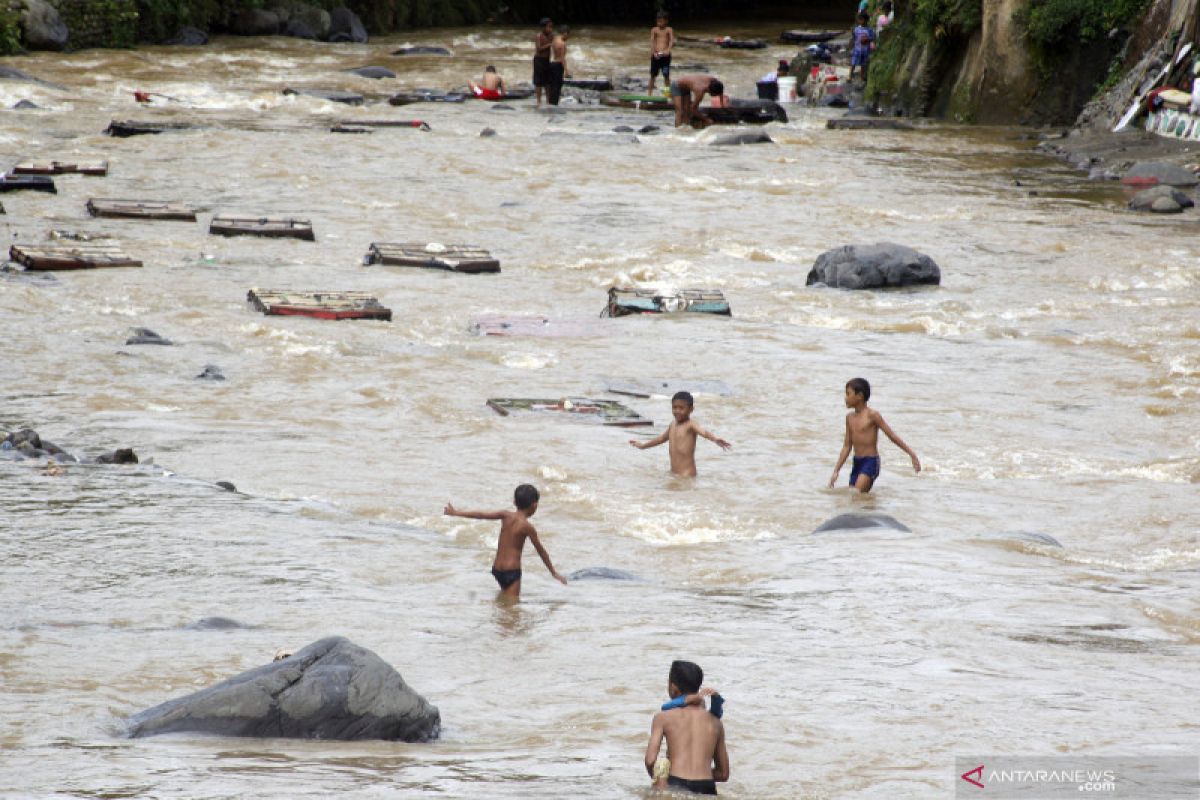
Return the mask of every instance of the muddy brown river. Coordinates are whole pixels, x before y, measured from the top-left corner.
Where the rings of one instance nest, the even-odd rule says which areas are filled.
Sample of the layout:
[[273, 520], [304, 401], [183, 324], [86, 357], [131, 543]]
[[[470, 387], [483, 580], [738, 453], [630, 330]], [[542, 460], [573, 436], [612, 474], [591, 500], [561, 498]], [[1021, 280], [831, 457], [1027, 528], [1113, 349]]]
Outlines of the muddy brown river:
[[[535, 112], [532, 101], [391, 107], [378, 101], [401, 88], [454, 88], [492, 63], [512, 81], [528, 80], [529, 30], [435, 31], [353, 45], [226, 37], [209, 46], [30, 55], [5, 62], [64, 88], [0, 81], [0, 105], [30, 98], [41, 110], [2, 112], [0, 160], [108, 158], [108, 177], [59, 176], [57, 194], [6, 193], [0, 231], [19, 243], [41, 243], [51, 228], [113, 235], [144, 268], [0, 275], [0, 428], [31, 427], [80, 456], [133, 446], [139, 466], [70, 466], [58, 477], [31, 461], [0, 460], [0, 797], [646, 797], [642, 753], [672, 658], [693, 659], [725, 696], [732, 798], [933, 798], [955, 791], [955, 758], [972, 754], [1196, 756], [1195, 662], [1200, 651], [1200, 247], [1194, 211], [1168, 220], [1127, 213], [1125, 194], [1033, 152], [1026, 131], [929, 124], [910, 132], [826, 131], [832, 111], [791, 107], [789, 123], [768, 125], [773, 145], [710, 147], [711, 132], [673, 131], [669, 114], [564, 106], [560, 115]], [[127, 715], [269, 661], [274, 652], [338, 633], [378, 653], [442, 711], [443, 736], [433, 744], [121, 736]], [[626, 443], [670, 421], [667, 398], [627, 399], [655, 428], [633, 431], [489, 410], [488, 397], [607, 397], [606, 381], [653, 377], [726, 381], [733, 394], [698, 396], [695, 418], [734, 444], [727, 453], [701, 440], [696, 481], [671, 478], [665, 448], [638, 452]], [[561, 572], [608, 566], [639, 580], [554, 582], [527, 551], [522, 604], [498, 606], [490, 568], [497, 526], [441, 516], [443, 504], [502, 509], [522, 481], [543, 491], [535, 524]], [[480, 337], [468, 329], [472, 316], [501, 313], [596, 321], [612, 286], [721, 288], [734, 316], [623, 317], [582, 338]], [[836, 245], [898, 241], [932, 255], [944, 272], [940, 288], [857, 293], [805, 287], [814, 258]], [[844, 382], [860, 374], [873, 382], [873, 404], [924, 461], [921, 475], [885, 440], [878, 488], [865, 498], [825, 487], [842, 441]], [[395, 312], [390, 324], [261, 316], [245, 302], [251, 288], [370, 291]], [[491, 248], [504, 272], [477, 276], [361, 264], [374, 241], [466, 242]], [[645, 30], [578, 28], [572, 51], [576, 77], [643, 73]], [[675, 62], [709, 65], [739, 97], [792, 46], [752, 52], [680, 47]], [[212, 213], [311, 218], [316, 242], [208, 236]], [[197, 223], [90, 219], [88, 197], [174, 200], [199, 207]], [[884, 512], [912, 529], [812, 534], [821, 521], [845, 512]], [[112, 118], [204, 123], [193, 130], [118, 140], [100, 134]], [[335, 136], [337, 120], [421, 118], [432, 127]], [[279, 91], [288, 86], [361, 91], [374, 103], [357, 109]], [[449, 45], [454, 58], [389, 56], [401, 44]], [[124, 346], [131, 327], [151, 327], [175, 346]], [[391, 67], [399, 78], [372, 82], [340, 71], [372, 63]], [[769, 35], [782, 24], [697, 34]], [[197, 629], [207, 617], [235, 619], [239, 628]], [[613, 127], [662, 126], [633, 140]], [[170, 96], [139, 108], [134, 90]], [[194, 379], [210, 363], [227, 381]]]

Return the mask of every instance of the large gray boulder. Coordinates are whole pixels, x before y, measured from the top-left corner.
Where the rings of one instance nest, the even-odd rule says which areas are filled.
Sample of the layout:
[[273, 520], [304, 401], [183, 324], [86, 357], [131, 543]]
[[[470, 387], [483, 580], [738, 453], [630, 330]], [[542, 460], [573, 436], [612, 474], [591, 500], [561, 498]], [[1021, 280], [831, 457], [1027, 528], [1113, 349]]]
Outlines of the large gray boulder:
[[940, 269], [930, 257], [905, 246], [887, 242], [873, 245], [848, 245], [825, 252], [819, 256], [807, 277], [806, 285], [823, 284], [833, 288], [864, 289], [940, 283]]
[[352, 11], [344, 7], [340, 7], [332, 10], [329, 37], [329, 42], [343, 42], [366, 43], [369, 35], [359, 17]]
[[1173, 186], [1191, 187], [1200, 184], [1200, 179], [1190, 170], [1175, 164], [1156, 162], [1136, 162], [1126, 173], [1122, 178], [1122, 182], [1131, 185], [1146, 185], [1163, 184]]
[[410, 688], [395, 669], [371, 652], [342, 637], [330, 637], [313, 643], [285, 659], [254, 669], [203, 690], [138, 713], [129, 719], [128, 735], [138, 737], [177, 732], [207, 733], [225, 736], [304, 738], [340, 740], [378, 739], [422, 742], [436, 738], [440, 732], [440, 711]]
[[325, 39], [330, 34], [332, 19], [329, 12], [315, 6], [303, 2], [291, 4], [288, 8], [286, 22], [293, 27], [303, 27], [311, 31], [320, 39]]
[[1151, 211], [1157, 213], [1179, 213], [1185, 208], [1193, 207], [1195, 203], [1187, 194], [1169, 185], [1158, 185], [1147, 189], [1137, 192], [1129, 202], [1129, 208], [1138, 211]]
[[890, 516], [878, 513], [846, 513], [828, 520], [814, 530], [814, 533], [837, 531], [871, 529], [887, 529], [905, 532], [911, 532], [909, 528]]
[[180, 27], [172, 38], [163, 43], [167, 45], [192, 46], [200, 46], [207, 45], [209, 41], [208, 34], [204, 31], [194, 27], [185, 25]]
[[24, 0], [25, 8], [21, 18], [21, 24], [24, 32], [23, 37], [25, 45], [31, 50], [62, 50], [67, 46], [69, 39], [69, 30], [61, 18], [56, 8], [43, 0]]
[[229, 21], [229, 32], [235, 35], [246, 36], [257, 36], [276, 35], [281, 31], [282, 25], [280, 18], [275, 12], [261, 9], [242, 9], [233, 14]]

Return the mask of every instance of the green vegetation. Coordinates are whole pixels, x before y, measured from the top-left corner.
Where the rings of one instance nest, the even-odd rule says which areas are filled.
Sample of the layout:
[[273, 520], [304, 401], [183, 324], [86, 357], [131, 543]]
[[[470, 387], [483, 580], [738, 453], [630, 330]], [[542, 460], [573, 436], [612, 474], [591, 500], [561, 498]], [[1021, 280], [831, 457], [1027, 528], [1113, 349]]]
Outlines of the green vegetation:
[[75, 0], [75, 2], [60, 2], [56, 4], [60, 16], [70, 32], [70, 47], [75, 48], [98, 47], [132, 47], [137, 43], [138, 21], [138, 11], [134, 0]]
[[1032, 46], [1046, 55], [1058, 50], [1068, 49], [1097, 40], [1107, 35], [1109, 31], [1123, 27], [1136, 18], [1146, 7], [1148, 0], [1030, 0], [1030, 4], [1017, 13], [1016, 19], [1022, 26]]
[[[159, 42], [171, 39], [182, 26], [190, 26], [207, 31], [213, 23], [221, 20], [233, 4], [219, 0], [137, 0], [138, 18], [138, 36], [140, 41]], [[249, 3], [240, 5], [247, 7]]]
[[960, 38], [967, 39], [982, 26], [983, 6], [982, 0], [912, 0], [910, 10], [918, 36], [925, 42]]
[[20, 14], [9, 5], [5, 3], [0, 5], [0, 55], [10, 55], [21, 52], [22, 48], [21, 43]]

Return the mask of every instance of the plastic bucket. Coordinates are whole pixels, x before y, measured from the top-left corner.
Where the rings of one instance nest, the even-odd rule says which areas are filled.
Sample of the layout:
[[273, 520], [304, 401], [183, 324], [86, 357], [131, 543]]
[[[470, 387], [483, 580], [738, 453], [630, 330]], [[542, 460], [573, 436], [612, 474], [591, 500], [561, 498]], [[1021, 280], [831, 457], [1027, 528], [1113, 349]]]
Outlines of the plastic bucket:
[[796, 77], [792, 76], [782, 76], [778, 78], [778, 102], [783, 103], [788, 103], [797, 102], [798, 98], [796, 89], [797, 83]]

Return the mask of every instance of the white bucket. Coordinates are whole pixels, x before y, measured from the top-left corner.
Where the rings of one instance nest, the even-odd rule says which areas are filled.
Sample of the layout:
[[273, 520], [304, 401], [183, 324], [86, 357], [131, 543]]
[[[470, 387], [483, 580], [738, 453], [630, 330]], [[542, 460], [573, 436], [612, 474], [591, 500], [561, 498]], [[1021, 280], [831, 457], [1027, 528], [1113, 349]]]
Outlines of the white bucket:
[[797, 80], [795, 76], [782, 76], [778, 78], [778, 102], [783, 103], [793, 103], [798, 101], [797, 90], [796, 92]]

